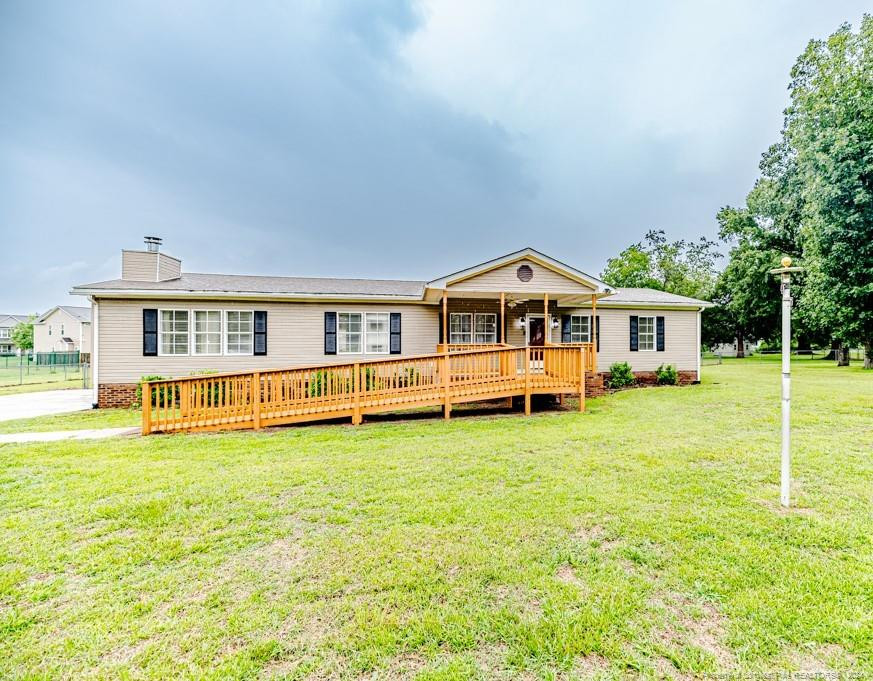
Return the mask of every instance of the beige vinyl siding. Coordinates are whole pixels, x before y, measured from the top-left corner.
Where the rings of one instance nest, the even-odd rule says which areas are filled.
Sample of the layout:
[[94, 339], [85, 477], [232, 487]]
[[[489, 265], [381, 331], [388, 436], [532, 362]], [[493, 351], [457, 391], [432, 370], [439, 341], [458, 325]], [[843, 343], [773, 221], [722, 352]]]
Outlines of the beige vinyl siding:
[[[499, 267], [449, 286], [448, 291], [467, 291], [500, 292], [537, 293], [590, 294], [592, 289], [578, 282], [530, 260], [525, 259]], [[525, 264], [531, 267], [534, 276], [529, 282], [523, 282], [518, 279], [517, 272], [518, 268]]]
[[158, 253], [158, 280], [163, 281], [181, 277], [181, 261], [173, 257], [163, 253]]
[[[142, 375], [183, 376], [198, 370], [212, 369], [224, 372], [279, 368], [324, 363], [343, 363], [359, 360], [387, 359], [399, 356], [386, 354], [324, 355], [324, 311], [401, 312], [401, 355], [427, 354], [435, 352], [438, 334], [438, 306], [417, 304], [387, 304], [249, 302], [245, 303], [184, 301], [132, 301], [101, 299], [99, 303], [99, 383], [129, 383], [138, 381]], [[268, 314], [267, 356], [143, 356], [142, 313], [143, 308], [158, 309], [217, 310], [266, 310]]]
[[122, 279], [136, 281], [163, 281], [177, 278], [181, 276], [181, 260], [160, 252], [136, 251], [122, 250]]
[[[697, 310], [613, 309], [599, 308], [601, 342], [598, 354], [598, 371], [608, 371], [611, 363], [628, 361], [634, 371], [652, 371], [662, 364], [672, 364], [679, 370], [697, 370], [697, 357], [699, 350], [697, 343]], [[661, 352], [656, 351], [630, 351], [630, 315], [659, 317], [665, 317], [665, 350]], [[566, 315], [572, 314], [591, 315], [591, 308], [576, 310], [561, 308], [559, 314]]]

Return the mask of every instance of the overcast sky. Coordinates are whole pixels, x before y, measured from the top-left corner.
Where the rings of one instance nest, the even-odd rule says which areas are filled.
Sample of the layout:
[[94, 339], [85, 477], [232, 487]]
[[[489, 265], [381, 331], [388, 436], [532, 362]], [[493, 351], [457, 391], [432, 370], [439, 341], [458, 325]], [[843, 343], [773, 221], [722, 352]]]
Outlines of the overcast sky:
[[0, 313], [42, 312], [57, 303], [85, 304], [66, 295], [72, 285], [120, 276], [120, 249], [140, 247], [143, 234], [158, 234], [187, 271], [429, 279], [528, 245], [597, 275], [607, 259], [652, 228], [663, 228], [671, 238], [715, 237], [717, 208], [742, 201], [755, 179], [760, 153], [779, 136], [790, 67], [811, 37], [827, 37], [845, 20], [857, 25], [865, 3], [852, 1], [510, 2], [499, 0], [316, 2], [50, 2], [0, 1]]

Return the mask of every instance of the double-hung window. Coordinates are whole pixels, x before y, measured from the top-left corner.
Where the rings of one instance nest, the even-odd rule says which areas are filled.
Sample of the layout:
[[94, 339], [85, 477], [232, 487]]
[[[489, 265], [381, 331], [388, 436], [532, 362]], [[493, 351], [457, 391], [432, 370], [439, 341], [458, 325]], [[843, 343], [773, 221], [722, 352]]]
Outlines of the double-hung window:
[[253, 354], [253, 311], [233, 311], [229, 310], [225, 312], [226, 330], [226, 354], [231, 355], [249, 355]]
[[363, 314], [358, 312], [339, 312], [337, 315], [337, 352], [340, 354], [358, 354], [362, 352], [363, 348]]
[[366, 354], [385, 354], [389, 352], [389, 313], [366, 313]]
[[590, 342], [590, 317], [587, 315], [572, 315], [570, 327], [570, 343], [586, 343]]
[[472, 333], [473, 317], [472, 313], [451, 313], [450, 316], [449, 340], [450, 344], [471, 344], [473, 341]]
[[654, 351], [656, 347], [655, 342], [656, 326], [655, 317], [648, 317], [640, 316], [638, 319], [638, 346], [640, 351]]
[[160, 355], [187, 355], [189, 351], [189, 314], [187, 310], [160, 310]]
[[220, 310], [198, 310], [193, 312], [194, 320], [193, 354], [202, 355], [220, 355], [222, 348], [221, 328], [222, 324], [222, 314]]
[[497, 343], [496, 313], [476, 313], [474, 316], [474, 344]]
[[0, 328], [0, 338], [1, 338], [5, 339], [10, 338], [10, 330], [11, 329], [3, 327], [5, 328]]

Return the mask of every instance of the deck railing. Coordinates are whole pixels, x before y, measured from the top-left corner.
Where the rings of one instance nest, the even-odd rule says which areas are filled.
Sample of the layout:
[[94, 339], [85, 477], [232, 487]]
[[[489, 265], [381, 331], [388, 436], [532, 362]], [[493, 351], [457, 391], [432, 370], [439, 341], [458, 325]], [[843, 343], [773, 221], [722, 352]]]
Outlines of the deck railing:
[[496, 349], [512, 347], [508, 344], [502, 343], [453, 343], [445, 344], [441, 343], [437, 345], [437, 353], [447, 352], [452, 353], [474, 350]]
[[554, 346], [521, 348], [503, 346], [495, 348], [480, 349], [411, 357], [300, 367], [288, 369], [195, 376], [142, 383], [143, 433], [251, 428], [306, 421], [350, 417], [355, 425], [360, 423], [364, 414], [398, 410], [431, 405], [441, 405], [448, 419], [452, 404], [521, 395], [525, 396], [525, 412], [530, 413], [530, 395], [543, 393], [580, 395], [580, 409], [584, 409], [585, 374], [591, 357], [585, 348]]

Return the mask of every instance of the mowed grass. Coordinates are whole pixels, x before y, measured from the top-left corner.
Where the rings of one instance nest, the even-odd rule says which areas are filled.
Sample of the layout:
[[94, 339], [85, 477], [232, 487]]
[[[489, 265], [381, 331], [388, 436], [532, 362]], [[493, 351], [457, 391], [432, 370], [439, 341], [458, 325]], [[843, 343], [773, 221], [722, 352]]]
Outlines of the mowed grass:
[[515, 415], [279, 429], [266, 432], [0, 446], [0, 678], [136, 679], [475, 678], [690, 678], [715, 672], [818, 671], [873, 672], [873, 372], [812, 362], [798, 363], [794, 377], [794, 511], [779, 508], [779, 363], [737, 361], [707, 368], [702, 386], [628, 391], [589, 402], [588, 413], [543, 412], [528, 418]]
[[89, 429], [111, 428], [140, 425], [142, 421], [141, 411], [134, 409], [91, 409], [80, 411], [28, 418], [0, 421], [0, 434], [59, 431]]

